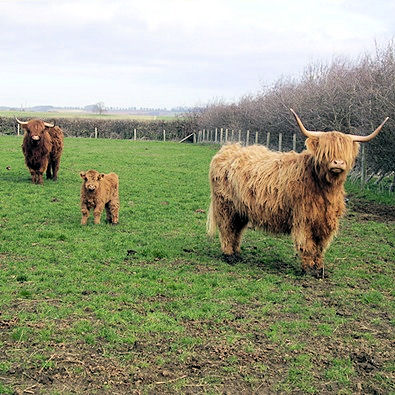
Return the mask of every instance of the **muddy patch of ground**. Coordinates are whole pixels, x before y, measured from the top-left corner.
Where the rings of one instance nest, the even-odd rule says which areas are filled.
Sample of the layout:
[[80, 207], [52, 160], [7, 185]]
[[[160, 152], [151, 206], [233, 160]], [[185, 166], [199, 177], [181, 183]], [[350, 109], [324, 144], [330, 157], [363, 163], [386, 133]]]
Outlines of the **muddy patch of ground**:
[[355, 197], [356, 196], [349, 195], [348, 197], [349, 199], [347, 203], [348, 211], [348, 216], [352, 217], [356, 217], [360, 220], [364, 221], [374, 221], [386, 223], [395, 223], [395, 206], [381, 204], [374, 202]]

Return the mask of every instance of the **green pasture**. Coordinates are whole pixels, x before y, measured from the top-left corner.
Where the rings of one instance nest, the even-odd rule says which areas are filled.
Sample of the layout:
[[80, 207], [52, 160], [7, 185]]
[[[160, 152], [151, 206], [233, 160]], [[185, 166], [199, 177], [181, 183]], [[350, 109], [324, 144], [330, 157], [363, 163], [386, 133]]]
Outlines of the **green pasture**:
[[[242, 244], [243, 261], [231, 267], [222, 260], [218, 236], [211, 241], [205, 234], [206, 213], [209, 202], [208, 167], [217, 146], [123, 140], [67, 138], [57, 183], [46, 179], [43, 186], [32, 184], [21, 151], [21, 137], [0, 135], [0, 350], [0, 393], [66, 394], [185, 393], [322, 393], [353, 394], [394, 393], [394, 246], [395, 242], [394, 199], [386, 197], [386, 205], [369, 201], [370, 212], [360, 212], [365, 200], [355, 189], [348, 203], [350, 210], [326, 255], [326, 268], [329, 278], [324, 280], [302, 275], [289, 236], [276, 237], [248, 229]], [[104, 212], [101, 224], [94, 226], [92, 217], [85, 228], [80, 225], [80, 170], [118, 173], [120, 181], [120, 223], [116, 226], [106, 224]]]
[[59, 111], [44, 112], [22, 111], [0, 111], [0, 117], [10, 117], [12, 118], [16, 117], [22, 120], [26, 120], [36, 118], [48, 120], [57, 118], [86, 119], [111, 120], [137, 120], [141, 121], [164, 120], [173, 120], [176, 118], [173, 116], [168, 116], [166, 115], [162, 116], [131, 114], [116, 114], [106, 113], [100, 114], [80, 112], [70, 111], [59, 112]]

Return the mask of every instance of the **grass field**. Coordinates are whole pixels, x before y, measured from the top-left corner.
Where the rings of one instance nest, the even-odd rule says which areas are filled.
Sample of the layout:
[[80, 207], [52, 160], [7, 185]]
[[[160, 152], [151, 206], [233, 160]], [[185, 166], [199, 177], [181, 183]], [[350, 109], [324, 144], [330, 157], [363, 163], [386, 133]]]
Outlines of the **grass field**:
[[[341, 230], [326, 255], [326, 269], [330, 278], [323, 280], [302, 276], [289, 236], [273, 237], [254, 230], [247, 230], [242, 247], [243, 262], [231, 267], [222, 261], [218, 237], [210, 241], [205, 234], [206, 211], [209, 204], [208, 165], [217, 148], [210, 146], [117, 140], [67, 138], [57, 183], [45, 180], [43, 186], [32, 185], [21, 151], [21, 137], [0, 136], [0, 350], [0, 393], [56, 394], [237, 393], [288, 393], [385, 394], [394, 393], [394, 268], [395, 220], [393, 198], [387, 198], [387, 205], [365, 200], [354, 191], [349, 200], [349, 213], [342, 221]], [[91, 218], [87, 227], [80, 226], [79, 194], [81, 182], [79, 171], [91, 168], [104, 172], [116, 171], [120, 178], [120, 225], [112, 226], [104, 223], [94, 226]]]
[[164, 115], [164, 116], [143, 115], [121, 114], [116, 114], [106, 113], [100, 114], [80, 112], [71, 111], [59, 112], [55, 111], [51, 112], [40, 112], [18, 111], [0, 111], [0, 117], [9, 117], [13, 118], [16, 117], [25, 120], [36, 118], [44, 119], [47, 120], [59, 118], [66, 118], [97, 119], [104, 120], [109, 119], [113, 120], [120, 119], [125, 119], [145, 121], [160, 120], [173, 120], [177, 117]]

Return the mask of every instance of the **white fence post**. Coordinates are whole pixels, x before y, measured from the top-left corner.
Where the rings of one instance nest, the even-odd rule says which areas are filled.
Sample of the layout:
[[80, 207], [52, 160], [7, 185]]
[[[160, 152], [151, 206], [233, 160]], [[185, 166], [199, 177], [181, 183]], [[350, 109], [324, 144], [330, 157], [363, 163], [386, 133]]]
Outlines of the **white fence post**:
[[17, 127], [17, 134], [19, 137], [20, 133], [20, 125], [18, 122]]
[[98, 131], [97, 132], [97, 127], [95, 127], [95, 129], [94, 133], [95, 139], [97, 139]]
[[164, 128], [163, 133], [163, 140], [165, 143], [166, 139], [166, 132]]
[[250, 132], [251, 131], [247, 130], [246, 135], [246, 141], [245, 145], [248, 146], [249, 144]]
[[215, 128], [215, 143], [217, 143], [218, 137], [218, 130], [219, 129]]
[[255, 134], [255, 144], [258, 144], [258, 130]]
[[229, 142], [228, 141], [228, 129], [226, 129], [225, 132], [225, 143]]
[[282, 151], [282, 134], [280, 131], [279, 136], [279, 144], [278, 151], [282, 152], [280, 151]]
[[267, 148], [269, 148], [270, 142], [270, 132], [267, 132], [266, 145]]
[[137, 132], [135, 127], [134, 129], [134, 140], [138, 139], [137, 138]]
[[294, 132], [293, 137], [293, 150], [296, 151], [296, 135]]

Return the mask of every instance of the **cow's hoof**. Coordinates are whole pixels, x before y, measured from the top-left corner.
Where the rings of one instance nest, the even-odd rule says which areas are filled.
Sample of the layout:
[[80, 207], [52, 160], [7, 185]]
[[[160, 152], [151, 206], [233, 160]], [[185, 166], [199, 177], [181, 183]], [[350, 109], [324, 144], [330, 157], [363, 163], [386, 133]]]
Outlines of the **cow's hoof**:
[[234, 254], [229, 255], [227, 254], [223, 254], [223, 258], [227, 264], [228, 263], [229, 265], [233, 265], [242, 260], [240, 254], [236, 253]]
[[328, 278], [328, 274], [325, 272], [323, 267], [319, 268], [315, 267], [310, 267], [306, 268], [302, 268], [302, 275], [310, 275], [318, 279], [327, 278]]

